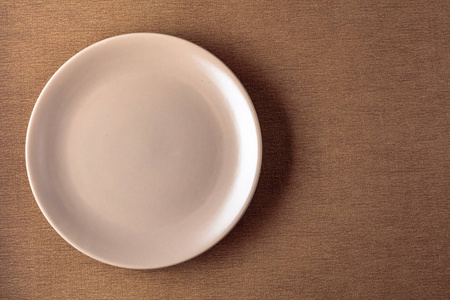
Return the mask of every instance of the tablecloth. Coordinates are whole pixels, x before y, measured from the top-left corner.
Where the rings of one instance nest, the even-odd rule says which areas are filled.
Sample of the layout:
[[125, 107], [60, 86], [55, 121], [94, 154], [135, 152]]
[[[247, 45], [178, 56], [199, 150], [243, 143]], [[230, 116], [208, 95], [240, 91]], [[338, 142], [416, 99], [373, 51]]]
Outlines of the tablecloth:
[[[0, 297], [12, 299], [58, 298], [63, 299], [300, 299], [314, 298], [367, 299], [450, 299], [450, 155], [450, 1], [328, 1], [235, 1], [129, 1], [35, 1], [3, 0], [0, 6]], [[27, 125], [35, 102], [46, 82], [63, 63], [83, 48], [108, 37], [133, 32], [159, 32], [184, 38], [209, 50], [229, 66], [243, 83], [253, 101], [261, 124], [264, 150], [261, 179], [249, 209], [233, 231], [217, 245], [199, 257], [169, 268], [140, 271], [118, 268], [95, 261], [74, 249], [54, 231], [38, 208], [28, 183], [24, 154]]]

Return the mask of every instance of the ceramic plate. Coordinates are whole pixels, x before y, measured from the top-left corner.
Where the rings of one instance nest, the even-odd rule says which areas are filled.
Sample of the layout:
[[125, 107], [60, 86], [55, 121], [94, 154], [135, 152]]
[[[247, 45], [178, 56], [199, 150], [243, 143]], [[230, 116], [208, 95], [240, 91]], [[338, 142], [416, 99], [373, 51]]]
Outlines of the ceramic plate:
[[66, 241], [85, 254], [102, 262], [121, 267], [140, 269], [164, 267], [182, 262], [198, 255], [214, 245], [232, 229], [247, 208], [257, 184], [261, 161], [261, 137], [257, 117], [249, 96], [235, 75], [217, 58], [197, 45], [175, 37], [159, 34], [140, 33], [118, 36], [101, 41], [83, 50], [64, 64], [49, 81], [38, 98], [29, 123], [26, 142], [26, 159], [28, 175], [33, 193], [42, 212], [53, 227]]

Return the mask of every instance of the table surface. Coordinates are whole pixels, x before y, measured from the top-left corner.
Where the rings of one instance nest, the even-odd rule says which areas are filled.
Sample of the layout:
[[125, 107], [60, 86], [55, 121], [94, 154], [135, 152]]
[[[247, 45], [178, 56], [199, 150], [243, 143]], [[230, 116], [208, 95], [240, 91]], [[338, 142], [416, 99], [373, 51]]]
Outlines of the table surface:
[[[134, 1], [7, 1], [0, 2], [0, 297], [11, 298], [192, 298], [253, 299], [346, 298], [450, 298], [450, 158], [450, 1]], [[246, 214], [232, 232], [215, 247], [195, 259], [169, 268], [141, 271], [122, 269], [97, 262], [74, 249], [53, 230], [36, 205], [27, 180], [24, 152], [27, 124], [37, 97], [52, 74], [71, 56], [94, 42], [116, 35], [131, 32], [159, 32], [174, 35], [192, 41], [214, 53], [236, 73], [250, 94], [260, 119], [264, 144], [262, 173], [255, 196]]]

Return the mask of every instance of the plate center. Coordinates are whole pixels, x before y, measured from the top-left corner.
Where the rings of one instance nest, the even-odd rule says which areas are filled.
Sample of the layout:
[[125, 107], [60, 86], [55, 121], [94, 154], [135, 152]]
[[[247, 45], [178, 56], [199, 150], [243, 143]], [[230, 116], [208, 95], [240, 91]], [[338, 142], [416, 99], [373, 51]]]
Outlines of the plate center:
[[143, 226], [155, 226], [162, 227], [180, 222], [196, 211], [202, 204], [210, 200], [211, 192], [217, 183], [223, 164], [234, 165], [231, 161], [225, 162], [223, 132], [219, 115], [214, 112], [214, 99], [207, 99], [182, 79], [162, 77], [147, 78], [128, 76], [104, 84], [73, 102], [78, 104], [72, 111], [71, 121], [65, 131], [66, 140], [61, 157], [65, 160], [61, 165], [66, 166], [67, 175], [81, 201], [92, 210], [111, 222], [137, 230]]

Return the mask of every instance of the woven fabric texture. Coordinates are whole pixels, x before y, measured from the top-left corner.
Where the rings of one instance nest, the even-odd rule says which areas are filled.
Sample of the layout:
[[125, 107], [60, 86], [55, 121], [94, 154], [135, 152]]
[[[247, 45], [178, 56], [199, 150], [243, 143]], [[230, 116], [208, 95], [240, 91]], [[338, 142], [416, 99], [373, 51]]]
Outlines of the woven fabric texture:
[[[116, 1], [35, 1], [3, 0], [0, 6], [0, 298], [17, 299], [57, 298], [62, 299], [304, 299], [309, 298], [374, 299], [450, 299], [450, 289], [450, 6], [450, 1], [235, 1]], [[116, 268], [96, 261], [75, 250], [53, 230], [38, 208], [28, 183], [24, 155], [27, 124], [37, 97], [48, 80], [61, 65], [80, 50], [104, 38], [131, 32], [160, 32], [187, 39], [209, 50], [227, 64], [244, 84], [255, 106], [261, 123], [264, 147], [262, 173], [255, 196], [247, 212], [234, 230], [215, 247], [193, 260], [165, 269], [139, 271]]]

